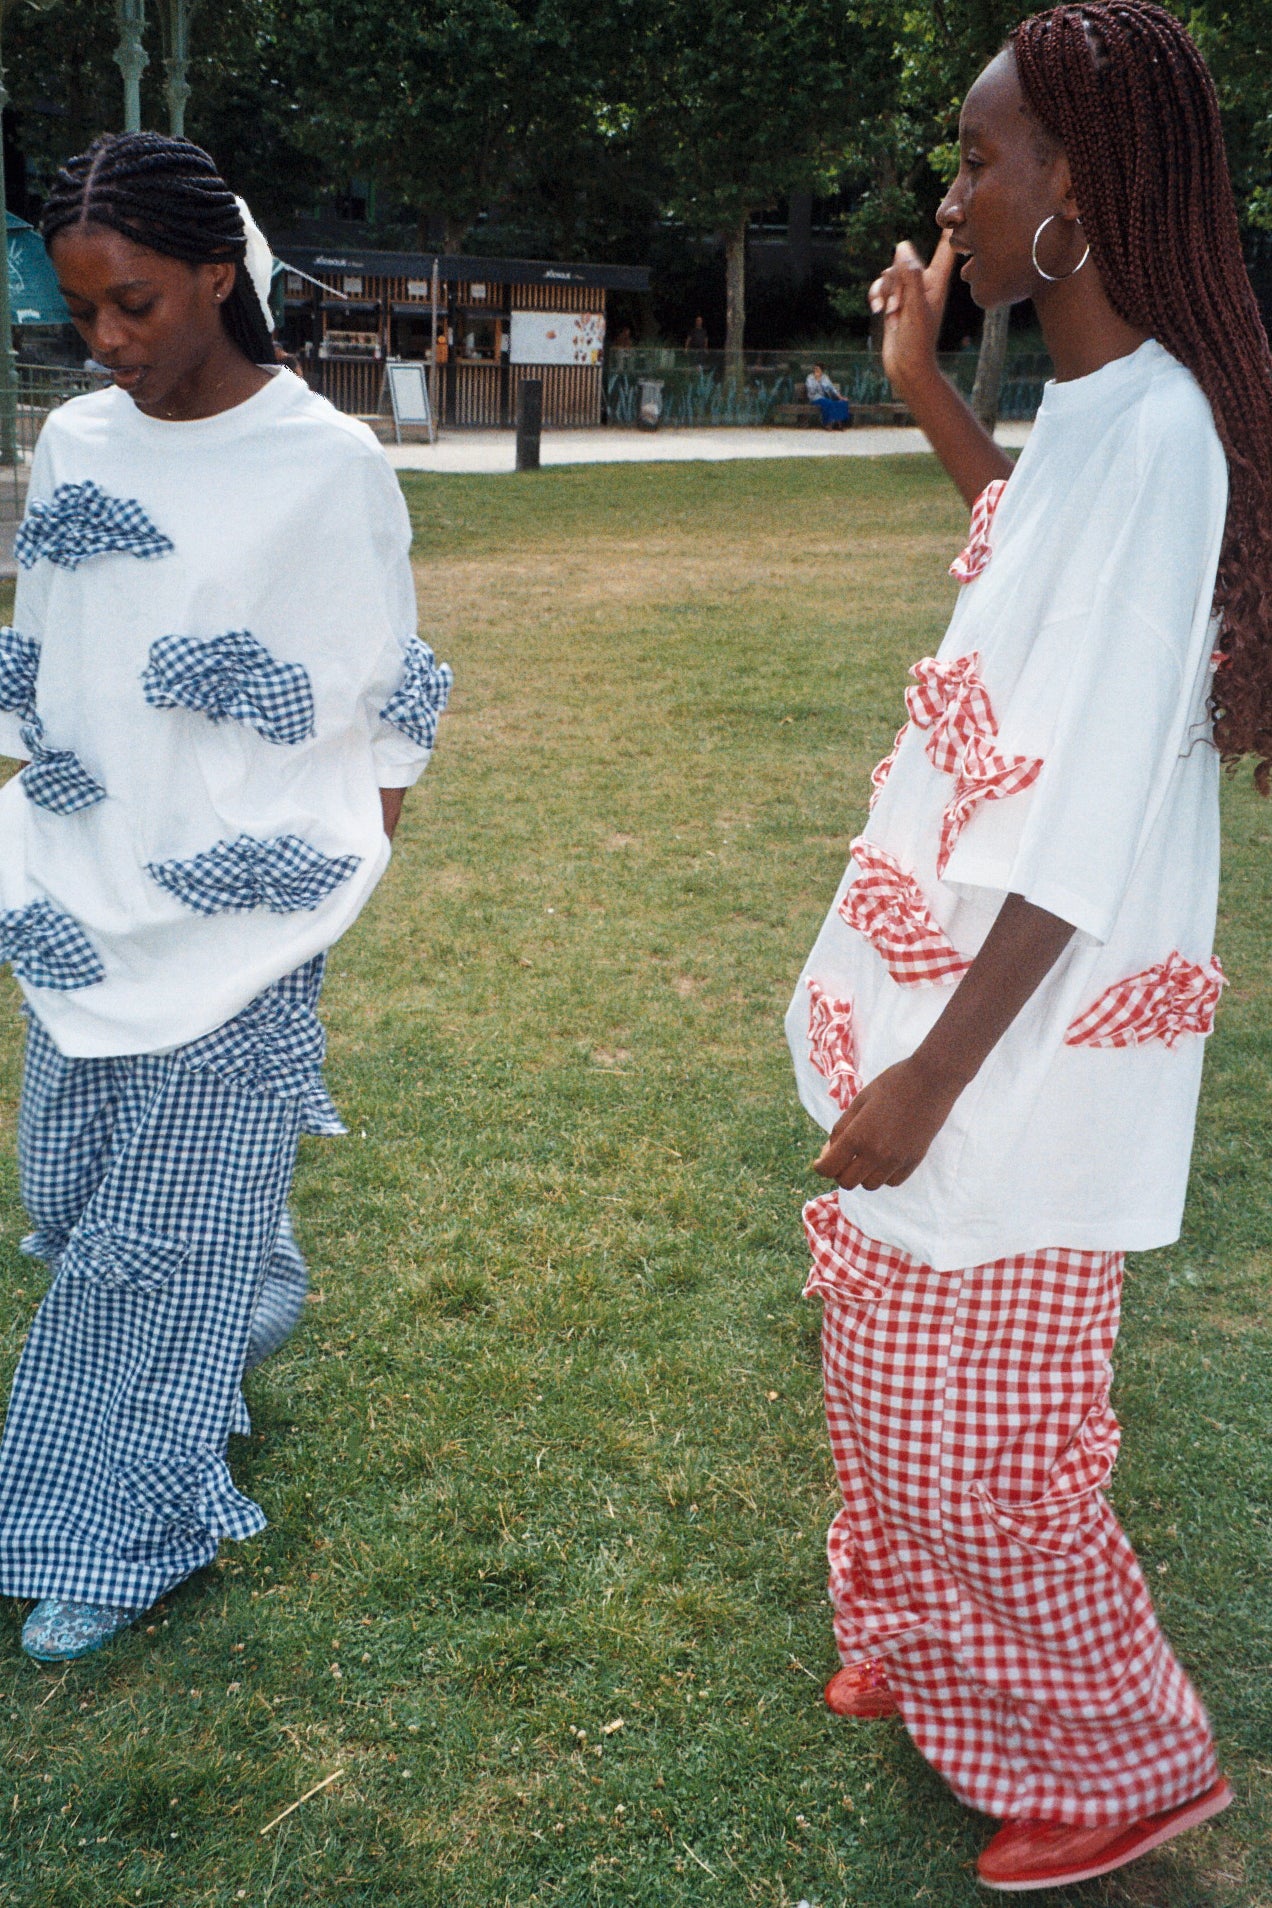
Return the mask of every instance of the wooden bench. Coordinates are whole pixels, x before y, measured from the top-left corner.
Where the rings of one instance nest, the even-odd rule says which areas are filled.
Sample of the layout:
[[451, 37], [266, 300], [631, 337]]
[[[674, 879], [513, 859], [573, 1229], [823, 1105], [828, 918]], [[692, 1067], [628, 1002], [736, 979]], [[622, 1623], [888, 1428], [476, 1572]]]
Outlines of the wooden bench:
[[[853, 403], [851, 421], [854, 426], [877, 425], [904, 425], [913, 422], [910, 412], [904, 404], [892, 400], [878, 403]], [[815, 406], [803, 400], [776, 405], [770, 419], [774, 425], [801, 427], [821, 427], [821, 414]]]

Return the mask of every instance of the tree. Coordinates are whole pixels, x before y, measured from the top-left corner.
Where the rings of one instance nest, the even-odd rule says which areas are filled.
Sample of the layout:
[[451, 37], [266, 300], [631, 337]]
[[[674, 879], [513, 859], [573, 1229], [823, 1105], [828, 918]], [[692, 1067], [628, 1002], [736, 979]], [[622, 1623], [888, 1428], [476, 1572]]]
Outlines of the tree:
[[828, 191], [838, 181], [852, 147], [851, 128], [886, 85], [886, 51], [870, 33], [868, 10], [849, 8], [840, 0], [658, 0], [643, 43], [641, 112], [651, 143], [669, 170], [668, 210], [698, 232], [723, 234], [727, 277], [726, 355], [739, 363], [744, 340], [746, 232], [752, 215], [795, 190]]

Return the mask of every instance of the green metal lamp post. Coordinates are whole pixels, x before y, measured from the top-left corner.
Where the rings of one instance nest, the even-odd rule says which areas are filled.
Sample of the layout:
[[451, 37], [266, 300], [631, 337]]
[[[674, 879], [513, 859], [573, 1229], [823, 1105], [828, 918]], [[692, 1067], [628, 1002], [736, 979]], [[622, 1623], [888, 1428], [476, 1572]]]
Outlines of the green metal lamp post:
[[141, 75], [148, 63], [148, 56], [144, 46], [145, 0], [116, 0], [116, 11], [120, 33], [119, 43], [114, 56], [123, 76], [125, 101], [125, 131], [137, 131], [141, 129], [140, 85]]
[[[0, 272], [0, 465], [13, 466], [17, 461], [16, 426], [17, 398], [17, 378], [12, 339], [12, 326], [9, 287], [8, 228], [7, 201], [3, 172], [3, 155], [0, 147], [0, 224], [3, 228], [5, 253], [4, 268]], [[2, 53], [0, 49], [0, 116], [9, 98], [4, 79]], [[27, 4], [41, 11], [56, 3], [56, 0], [27, 0]], [[5, 15], [14, 0], [0, 0], [0, 33]]]
[[189, 21], [199, 0], [162, 0], [163, 10], [161, 17], [164, 31], [166, 84], [165, 88], [169, 111], [169, 128], [172, 136], [183, 137], [185, 133], [185, 109], [192, 90], [188, 78], [189, 56]]

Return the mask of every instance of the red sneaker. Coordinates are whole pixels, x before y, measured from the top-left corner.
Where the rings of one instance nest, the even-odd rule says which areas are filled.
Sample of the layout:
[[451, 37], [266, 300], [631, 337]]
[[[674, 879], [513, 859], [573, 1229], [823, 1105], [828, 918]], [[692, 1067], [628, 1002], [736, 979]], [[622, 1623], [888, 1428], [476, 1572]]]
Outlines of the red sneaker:
[[897, 1701], [888, 1684], [884, 1665], [874, 1659], [839, 1669], [825, 1687], [824, 1698], [827, 1705], [835, 1715], [862, 1719], [878, 1719], [892, 1716], [898, 1713]]
[[1132, 1825], [1093, 1828], [1023, 1820], [1006, 1822], [981, 1854], [977, 1866], [978, 1877], [987, 1887], [1007, 1893], [1064, 1886], [1104, 1875], [1127, 1864], [1226, 1808], [1234, 1797], [1228, 1783], [1221, 1777], [1211, 1788], [1189, 1802]]

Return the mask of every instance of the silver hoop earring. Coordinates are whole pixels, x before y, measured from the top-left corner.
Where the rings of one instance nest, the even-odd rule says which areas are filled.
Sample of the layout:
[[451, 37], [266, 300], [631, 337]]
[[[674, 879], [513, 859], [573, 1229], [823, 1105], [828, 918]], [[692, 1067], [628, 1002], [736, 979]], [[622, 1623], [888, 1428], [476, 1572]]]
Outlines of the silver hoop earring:
[[1037, 246], [1042, 232], [1058, 215], [1053, 214], [1047, 216], [1039, 225], [1034, 235], [1031, 251], [1032, 262], [1035, 270], [1046, 282], [1053, 283], [1061, 282], [1075, 275], [1087, 261], [1090, 255], [1090, 246], [1088, 241], [1082, 257], [1069, 272], [1053, 276], [1041, 266], [1038, 259]]

